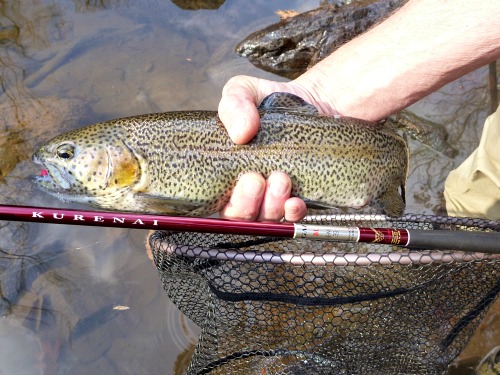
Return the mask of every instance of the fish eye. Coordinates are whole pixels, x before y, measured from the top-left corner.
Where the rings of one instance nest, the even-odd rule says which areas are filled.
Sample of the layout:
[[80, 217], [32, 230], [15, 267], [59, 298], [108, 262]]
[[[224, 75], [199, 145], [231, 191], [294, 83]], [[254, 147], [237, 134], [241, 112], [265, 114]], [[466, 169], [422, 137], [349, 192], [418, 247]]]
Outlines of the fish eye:
[[66, 159], [71, 159], [74, 155], [74, 146], [70, 144], [62, 144], [56, 149], [56, 153], [59, 158]]

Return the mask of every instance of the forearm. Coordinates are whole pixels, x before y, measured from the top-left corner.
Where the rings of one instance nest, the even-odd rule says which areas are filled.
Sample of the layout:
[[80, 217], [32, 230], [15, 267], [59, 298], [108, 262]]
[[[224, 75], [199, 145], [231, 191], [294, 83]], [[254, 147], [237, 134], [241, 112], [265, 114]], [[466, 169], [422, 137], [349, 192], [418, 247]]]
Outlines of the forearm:
[[410, 0], [407, 4], [388, 19], [371, 30], [347, 44], [294, 81], [299, 85], [307, 88], [314, 97], [322, 112], [328, 114], [338, 113], [343, 115], [376, 121], [402, 109], [457, 78], [500, 57], [500, 28], [497, 23], [500, 18], [500, 0]]

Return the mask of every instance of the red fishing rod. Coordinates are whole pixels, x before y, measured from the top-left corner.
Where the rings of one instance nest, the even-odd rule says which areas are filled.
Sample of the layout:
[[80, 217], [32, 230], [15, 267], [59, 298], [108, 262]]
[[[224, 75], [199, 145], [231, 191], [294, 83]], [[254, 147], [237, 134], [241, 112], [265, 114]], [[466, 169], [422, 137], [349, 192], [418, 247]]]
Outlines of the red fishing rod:
[[8, 205], [0, 205], [0, 220], [89, 226], [146, 229], [227, 234], [249, 235], [348, 242], [354, 242], [387, 244], [416, 249], [430, 249], [467, 251], [500, 254], [500, 233], [496, 232], [461, 231], [441, 230], [415, 230], [388, 228], [374, 228], [350, 226], [336, 226], [302, 223], [289, 223], [234, 221], [211, 218], [183, 217], [136, 213], [57, 209], [52, 208]]

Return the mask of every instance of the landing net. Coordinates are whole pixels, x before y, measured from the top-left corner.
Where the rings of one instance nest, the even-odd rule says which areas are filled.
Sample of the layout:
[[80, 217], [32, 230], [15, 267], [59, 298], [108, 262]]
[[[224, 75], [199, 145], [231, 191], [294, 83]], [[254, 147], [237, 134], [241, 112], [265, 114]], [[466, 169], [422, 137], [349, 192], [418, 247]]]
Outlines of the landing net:
[[[150, 238], [150, 247], [164, 287], [168, 295], [181, 311], [201, 328], [202, 332], [188, 370], [191, 374], [441, 374], [466, 345], [480, 321], [500, 291], [500, 256], [471, 252], [428, 250], [413, 251], [388, 245], [340, 243], [244, 236], [188, 233], [156, 232]], [[461, 231], [500, 231], [500, 223], [476, 219], [412, 215], [390, 220], [378, 215], [336, 215], [329, 217], [308, 217], [307, 222], [330, 225]]]

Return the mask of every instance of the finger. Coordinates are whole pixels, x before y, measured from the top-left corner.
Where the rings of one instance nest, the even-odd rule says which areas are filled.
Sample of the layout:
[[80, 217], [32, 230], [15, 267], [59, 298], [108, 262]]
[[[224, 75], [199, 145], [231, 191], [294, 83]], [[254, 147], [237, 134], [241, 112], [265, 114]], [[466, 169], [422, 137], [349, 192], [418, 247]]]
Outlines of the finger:
[[276, 221], [281, 220], [284, 216], [284, 207], [285, 203], [290, 196], [292, 184], [289, 176], [282, 172], [273, 172], [268, 178], [266, 182], [266, 189], [258, 220], [263, 221]]
[[240, 144], [246, 143], [253, 138], [258, 131], [260, 124], [260, 119], [258, 111], [256, 107], [260, 99], [257, 91], [258, 83], [258, 79], [252, 77], [242, 76], [237, 76], [230, 79], [224, 87], [222, 97], [218, 107], [219, 117], [226, 128], [230, 137], [235, 143]]
[[302, 220], [306, 216], [307, 212], [307, 208], [305, 202], [299, 198], [295, 197], [292, 197], [285, 202], [284, 209], [285, 212], [284, 215], [285, 220], [291, 222], [297, 222]]
[[227, 219], [238, 220], [254, 220], [258, 217], [265, 190], [266, 183], [263, 177], [257, 173], [250, 172], [241, 176], [234, 189], [229, 202], [220, 212], [220, 217]]

